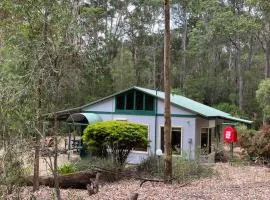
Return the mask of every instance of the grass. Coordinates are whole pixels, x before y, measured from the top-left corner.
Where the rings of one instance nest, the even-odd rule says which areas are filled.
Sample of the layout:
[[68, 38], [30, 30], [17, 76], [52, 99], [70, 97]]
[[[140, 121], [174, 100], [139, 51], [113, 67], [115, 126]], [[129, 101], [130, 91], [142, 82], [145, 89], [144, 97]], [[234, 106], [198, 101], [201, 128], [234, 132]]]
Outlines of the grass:
[[[212, 176], [214, 173], [214, 171], [212, 167], [206, 165], [202, 165], [199, 161], [195, 160], [188, 160], [184, 158], [178, 157], [177, 158], [173, 158], [173, 179], [179, 182], [206, 177]], [[137, 170], [140, 175], [145, 177], [154, 178], [164, 178], [164, 159], [160, 157], [160, 158], [156, 156], [150, 156], [148, 159], [144, 160], [141, 164], [137, 166]]]
[[70, 174], [71, 173], [75, 173], [73, 172], [77, 171], [75, 166], [73, 166], [75, 165], [71, 163], [68, 163], [64, 164], [58, 167], [58, 172], [62, 175]]
[[[108, 182], [117, 181], [126, 177], [122, 174], [127, 174], [138, 177], [148, 178], [163, 179], [164, 177], [164, 159], [161, 157], [153, 156], [149, 156], [148, 159], [144, 160], [141, 164], [137, 165], [127, 165], [125, 167], [115, 164], [111, 158], [107, 158], [89, 157], [73, 163], [73, 165], [77, 171], [95, 171], [94, 167], [104, 168], [111, 172], [103, 174], [103, 179]], [[184, 182], [188, 180], [192, 180], [211, 176], [215, 173], [211, 166], [203, 165], [197, 160], [189, 160], [182, 157], [173, 157], [173, 179], [179, 182]], [[121, 174], [119, 175], [120, 170]]]

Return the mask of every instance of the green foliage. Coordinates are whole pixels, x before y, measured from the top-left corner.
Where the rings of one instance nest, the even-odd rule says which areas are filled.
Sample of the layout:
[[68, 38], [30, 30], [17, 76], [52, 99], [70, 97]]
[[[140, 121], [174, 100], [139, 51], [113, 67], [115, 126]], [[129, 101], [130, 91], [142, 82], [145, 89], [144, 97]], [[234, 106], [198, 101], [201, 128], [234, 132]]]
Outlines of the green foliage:
[[10, 149], [10, 151], [6, 152], [6, 153], [1, 160], [3, 160], [1, 162], [0, 169], [2, 169], [2, 173], [0, 173], [0, 181], [6, 188], [7, 193], [10, 194], [11, 194], [14, 189], [22, 185], [24, 180], [24, 175], [23, 163], [21, 159], [20, 161], [14, 151]]
[[219, 103], [219, 104], [214, 106], [214, 108], [218, 109], [225, 112], [229, 113], [234, 116], [242, 116], [244, 115], [243, 111], [240, 110], [239, 107], [233, 104], [225, 103]]
[[148, 142], [147, 139], [147, 127], [144, 125], [118, 121], [106, 121], [104, 122], [99, 122], [93, 125], [89, 125], [84, 131], [83, 135], [83, 139], [84, 143], [88, 145], [91, 150], [99, 156], [106, 156], [108, 153], [108, 147], [111, 149], [114, 160], [123, 165], [130, 151], [137, 146], [146, 146]]
[[113, 162], [113, 159], [109, 157], [110, 158], [105, 158], [93, 156], [89, 157], [86, 157], [80, 160], [73, 163], [77, 171], [91, 171], [94, 165], [95, 166], [111, 170], [118, 170], [122, 168], [118, 163]]
[[71, 174], [69, 173], [74, 173], [76, 171], [76, 167], [71, 163], [67, 163], [65, 164], [64, 164], [58, 167], [58, 172], [62, 175]]
[[[179, 182], [185, 181], [188, 180], [211, 176], [213, 174], [213, 170], [212, 168], [207, 166], [203, 166], [198, 160], [189, 160], [185, 158], [181, 157], [174, 157], [173, 160], [173, 179]], [[137, 170], [141, 175], [152, 178], [163, 178], [164, 174], [164, 161], [163, 157], [151, 156], [145, 160], [137, 166]]]
[[257, 91], [256, 92], [256, 97], [259, 104], [262, 109], [264, 114], [266, 118], [270, 118], [270, 79], [262, 80]]
[[124, 170], [123, 166], [122, 166], [115, 162], [114, 161], [111, 157], [107, 158], [104, 158], [92, 156], [90, 157], [85, 158], [73, 163], [77, 171], [84, 171], [95, 172], [95, 167], [102, 168], [100, 169], [105, 169], [109, 172], [108, 173], [104, 172], [103, 171], [101, 179], [105, 180], [107, 182], [111, 182], [119, 180], [122, 177], [117, 173]]
[[259, 131], [251, 130], [253, 129], [248, 129], [244, 126], [239, 127], [237, 128], [239, 136], [239, 143], [242, 148], [246, 151], [248, 155], [252, 160], [263, 159], [268, 159], [269, 161], [270, 155], [270, 127], [269, 125], [267, 126], [263, 126]]
[[164, 165], [164, 160], [162, 157], [154, 156], [149, 156], [149, 157], [141, 162], [137, 167], [137, 171], [145, 177], [156, 177], [161, 178], [163, 177]]

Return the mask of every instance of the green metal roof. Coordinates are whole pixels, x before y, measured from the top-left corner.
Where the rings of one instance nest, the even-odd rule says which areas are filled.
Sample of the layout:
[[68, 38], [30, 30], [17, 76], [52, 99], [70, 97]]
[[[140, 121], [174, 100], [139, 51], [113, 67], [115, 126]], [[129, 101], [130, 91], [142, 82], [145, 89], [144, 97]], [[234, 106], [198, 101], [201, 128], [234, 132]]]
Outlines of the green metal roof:
[[[171, 94], [171, 103], [175, 105], [183, 108], [208, 118], [216, 117], [223, 118], [229, 120], [241, 122], [250, 124], [253, 122], [248, 120], [238, 118], [231, 116], [231, 114], [221, 111], [211, 107], [195, 101], [180, 95]], [[156, 97], [162, 99], [164, 99], [165, 94], [164, 93], [164, 92], [148, 89], [140, 87], [133, 87], [136, 89]]]
[[102, 121], [102, 119], [99, 115], [92, 113], [76, 113], [72, 114], [68, 117], [67, 122], [72, 122], [70, 123], [78, 122], [82, 121], [85, 117], [87, 120], [89, 125], [90, 124], [94, 124], [94, 123]]
[[[211, 107], [195, 101], [180, 95], [171, 94], [171, 103], [175, 105], [176, 106], [183, 108], [190, 111], [207, 118], [220, 118], [225, 119], [230, 121], [234, 121], [241, 122], [249, 124], [253, 123], [252, 121], [235, 117], [231, 116], [231, 114], [227, 113]], [[90, 103], [79, 107], [60, 111], [53, 113], [49, 113], [43, 116], [50, 116], [51, 114], [55, 114], [59, 115], [64, 114], [69, 114], [69, 115], [76, 112], [83, 112], [84, 108], [100, 102], [107, 99], [115, 96], [121, 93], [128, 91], [132, 89], [135, 89], [164, 100], [164, 92], [149, 89], [145, 88], [139, 87], [134, 86], [134, 87], [123, 90], [111, 95], [106, 97]], [[87, 113], [80, 113], [84, 115]]]

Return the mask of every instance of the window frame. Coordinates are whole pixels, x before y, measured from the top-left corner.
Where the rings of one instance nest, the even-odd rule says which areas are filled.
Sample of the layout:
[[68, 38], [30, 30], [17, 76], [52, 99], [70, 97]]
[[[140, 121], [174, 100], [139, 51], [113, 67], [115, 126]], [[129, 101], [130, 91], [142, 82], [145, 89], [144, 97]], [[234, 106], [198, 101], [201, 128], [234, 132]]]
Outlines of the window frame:
[[[184, 130], [183, 126], [176, 126], [172, 125], [171, 128], [171, 129], [176, 128], [181, 128], [181, 142], [180, 146], [181, 144], [180, 149], [181, 147], [180, 155], [178, 154], [172, 154], [172, 156], [182, 156], [183, 154], [183, 134]], [[161, 150], [161, 130], [162, 126], [164, 129], [165, 125], [159, 125], [159, 141], [160, 143], [159, 146]], [[164, 152], [162, 152], [162, 155], [164, 155]], [[165, 152], [165, 149], [164, 150]]]
[[[156, 110], [156, 101], [157, 101], [156, 97], [138, 90], [133, 90], [133, 109], [127, 109], [127, 94], [131, 91], [127, 91], [123, 93], [121, 93], [115, 96], [115, 113], [123, 114], [128, 113], [135, 113], [139, 115], [150, 114], [155, 114]], [[137, 92], [141, 92], [143, 95], [143, 109], [141, 110], [137, 110], [136, 107], [136, 102]], [[146, 102], [146, 95], [147, 95], [153, 98], [153, 110], [146, 110], [145, 108]], [[118, 95], [124, 95], [124, 109], [118, 109], [117, 106], [117, 99]]]
[[[202, 132], [202, 129], [207, 129], [207, 139], [208, 139], [207, 142], [207, 146], [208, 144], [207, 148], [207, 152], [208, 150], [207, 154], [211, 154], [213, 150], [212, 147], [213, 140], [212, 136], [213, 138], [213, 134], [212, 131], [210, 136], [210, 129], [212, 128], [208, 127], [200, 127], [200, 148], [201, 154], [202, 152], [203, 154], [201, 145], [202, 139], [201, 141], [202, 137], [202, 133], [206, 133], [206, 132]], [[210, 141], [209, 139], [210, 137]], [[211, 145], [210, 143], [211, 141]]]
[[[148, 131], [147, 136], [147, 141], [150, 143], [150, 129], [150, 125], [145, 123], [134, 122], [132, 123], [137, 123], [138, 124], [147, 126]], [[148, 143], [146, 150], [147, 151], [141, 151], [133, 150], [133, 149], [129, 152], [134, 153], [149, 153], [150, 149], [150, 145], [151, 144], [149, 144]]]
[[115, 109], [117, 110], [121, 110], [123, 109], [118, 109], [117, 106], [118, 106], [117, 101], [118, 103], [118, 97], [123, 96], [124, 98], [123, 97], [124, 103], [123, 101], [124, 104], [123, 106], [125, 111], [126, 106], [126, 95], [124, 94], [119, 94], [115, 96]]

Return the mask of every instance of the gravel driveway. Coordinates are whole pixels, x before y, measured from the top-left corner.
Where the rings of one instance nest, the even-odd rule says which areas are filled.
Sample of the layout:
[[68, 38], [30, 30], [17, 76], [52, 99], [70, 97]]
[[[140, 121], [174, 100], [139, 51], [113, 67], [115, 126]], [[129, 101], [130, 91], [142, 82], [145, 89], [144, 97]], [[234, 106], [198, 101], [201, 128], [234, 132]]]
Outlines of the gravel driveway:
[[[139, 187], [140, 182], [133, 180], [126, 180], [110, 184], [105, 184], [100, 190], [98, 194], [89, 197], [86, 190], [61, 190], [62, 199], [72, 199], [77, 200], [88, 199], [121, 200], [125, 200], [129, 198], [130, 194], [137, 192], [139, 193], [139, 199], [152, 200], [188, 199], [203, 199], [207, 200], [214, 199], [218, 200], [223, 199], [234, 200], [239, 199], [243, 200], [248, 199], [252, 200], [259, 199], [270, 199], [270, 168], [255, 166], [247, 166], [233, 167], [227, 164], [216, 164], [214, 168], [218, 173], [212, 177], [195, 181], [183, 187], [178, 184], [166, 185], [162, 183], [157, 183], [147, 182], [143, 184], [143, 187]], [[52, 188], [42, 187], [41, 190], [35, 193], [34, 194], [38, 200], [50, 200], [54, 197]], [[31, 188], [24, 188], [21, 194], [22, 199], [30, 199], [31, 192]]]

